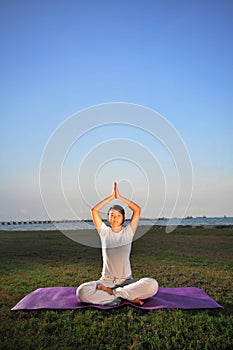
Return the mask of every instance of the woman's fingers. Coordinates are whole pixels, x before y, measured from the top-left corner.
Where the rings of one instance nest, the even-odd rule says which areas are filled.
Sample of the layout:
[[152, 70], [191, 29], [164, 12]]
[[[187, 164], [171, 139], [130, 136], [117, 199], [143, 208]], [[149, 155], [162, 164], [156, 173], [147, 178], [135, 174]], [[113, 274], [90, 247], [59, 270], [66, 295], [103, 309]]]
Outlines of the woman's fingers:
[[114, 195], [116, 199], [117, 197], [117, 184], [118, 183], [114, 182]]

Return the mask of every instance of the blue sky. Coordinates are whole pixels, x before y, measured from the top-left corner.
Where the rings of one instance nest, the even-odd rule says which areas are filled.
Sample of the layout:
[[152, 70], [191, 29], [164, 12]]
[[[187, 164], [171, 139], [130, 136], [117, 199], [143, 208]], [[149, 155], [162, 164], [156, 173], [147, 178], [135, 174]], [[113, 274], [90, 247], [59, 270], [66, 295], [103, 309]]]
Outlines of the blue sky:
[[[1, 103], [0, 107], [1, 127], [0, 150], [1, 171], [0, 176], [0, 220], [43, 218], [47, 217], [41, 198], [39, 184], [39, 169], [43, 151], [52, 134], [60, 124], [79, 111], [91, 106], [112, 102], [125, 102], [145, 106], [158, 112], [171, 123], [183, 139], [191, 158], [194, 176], [193, 193], [187, 215], [233, 216], [233, 168], [232, 164], [233, 98], [232, 70], [233, 54], [233, 4], [231, 0], [203, 1], [93, 1], [29, 1], [1, 0], [0, 5], [0, 32], [1, 42], [0, 89]], [[77, 157], [75, 166], [69, 166], [68, 157], [65, 172], [67, 178], [76, 176], [81, 159]], [[98, 197], [90, 195], [87, 205], [77, 198], [79, 209], [83, 204], [83, 216], [87, 217], [88, 208]], [[109, 193], [114, 169], [106, 181], [107, 189], [100, 189], [101, 195]], [[57, 216], [66, 215], [56, 198]], [[105, 129], [104, 135], [110, 132], [112, 138], [115, 131], [130, 137], [121, 130]], [[82, 192], [88, 191], [88, 180], [82, 183]], [[122, 185], [122, 190], [130, 191], [130, 184]], [[91, 144], [91, 133], [86, 140], [86, 145]], [[149, 138], [144, 138], [145, 145], [151, 145]], [[141, 198], [134, 190], [134, 194], [139, 203]], [[142, 184], [140, 191], [146, 190], [146, 184]], [[153, 216], [151, 211], [143, 214]]]

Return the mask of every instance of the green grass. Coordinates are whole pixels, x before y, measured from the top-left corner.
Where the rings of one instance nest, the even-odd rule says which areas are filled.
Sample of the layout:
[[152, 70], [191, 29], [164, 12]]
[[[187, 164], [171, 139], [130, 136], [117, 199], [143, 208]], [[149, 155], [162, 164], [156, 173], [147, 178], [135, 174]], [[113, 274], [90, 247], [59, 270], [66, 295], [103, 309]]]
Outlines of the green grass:
[[58, 286], [76, 286], [85, 281], [98, 279], [101, 271], [101, 253], [99, 249], [91, 248], [77, 244], [59, 232], [0, 232], [0, 286], [1, 319], [0, 328], [0, 349], [9, 349], [53, 349], [133, 349], [193, 349], [232, 349], [233, 335], [233, 229], [177, 228], [172, 234], [166, 234], [163, 229], [152, 228], [147, 234], [134, 242], [131, 259], [134, 277], [150, 276], [157, 279], [161, 287], [179, 287], [194, 286], [204, 289], [211, 297], [224, 306], [224, 309], [206, 310], [189, 310], [163, 309], [151, 311], [143, 311], [128, 306], [108, 311], [92, 309], [58, 311], [60, 310], [20, 311], [9, 311], [17, 302], [28, 293], [39, 287]]

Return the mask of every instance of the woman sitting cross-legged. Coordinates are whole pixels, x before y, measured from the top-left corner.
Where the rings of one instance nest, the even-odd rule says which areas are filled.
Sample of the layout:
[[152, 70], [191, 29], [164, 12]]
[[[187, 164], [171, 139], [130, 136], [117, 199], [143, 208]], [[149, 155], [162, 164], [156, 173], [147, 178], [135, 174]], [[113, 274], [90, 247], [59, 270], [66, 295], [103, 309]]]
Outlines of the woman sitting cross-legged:
[[[158, 290], [158, 282], [152, 278], [133, 279], [130, 262], [130, 255], [133, 236], [137, 228], [139, 222], [141, 209], [137, 204], [120, 195], [116, 183], [114, 183], [114, 187], [111, 195], [104, 199], [93, 207], [91, 211], [94, 224], [99, 234], [101, 241], [103, 264], [102, 273], [102, 277], [97, 281], [88, 282], [84, 283], [77, 288], [76, 294], [80, 302], [105, 305], [118, 305], [124, 299], [143, 305], [144, 300], [156, 294]], [[122, 226], [125, 220], [125, 214], [124, 210], [121, 206], [117, 205], [112, 206], [108, 212], [108, 221], [111, 227], [107, 226], [102, 220], [99, 212], [103, 207], [114, 199], [118, 199], [127, 205], [133, 212], [130, 222], [126, 227]]]

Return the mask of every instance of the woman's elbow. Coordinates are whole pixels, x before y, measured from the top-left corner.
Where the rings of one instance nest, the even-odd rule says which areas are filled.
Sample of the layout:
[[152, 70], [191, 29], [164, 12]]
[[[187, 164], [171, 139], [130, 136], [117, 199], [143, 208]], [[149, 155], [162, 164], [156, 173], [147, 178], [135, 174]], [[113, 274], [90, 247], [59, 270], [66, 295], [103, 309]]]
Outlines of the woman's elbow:
[[136, 213], [137, 211], [137, 213], [140, 217], [141, 211], [141, 207], [138, 207]]

